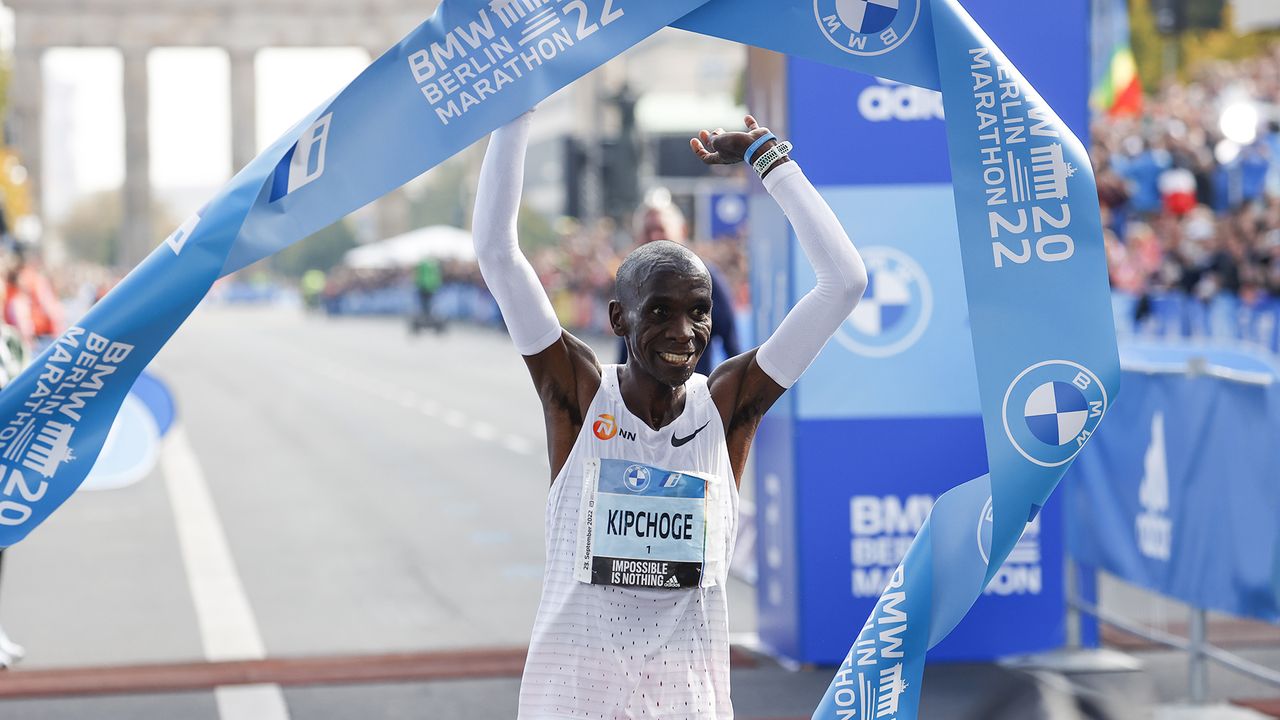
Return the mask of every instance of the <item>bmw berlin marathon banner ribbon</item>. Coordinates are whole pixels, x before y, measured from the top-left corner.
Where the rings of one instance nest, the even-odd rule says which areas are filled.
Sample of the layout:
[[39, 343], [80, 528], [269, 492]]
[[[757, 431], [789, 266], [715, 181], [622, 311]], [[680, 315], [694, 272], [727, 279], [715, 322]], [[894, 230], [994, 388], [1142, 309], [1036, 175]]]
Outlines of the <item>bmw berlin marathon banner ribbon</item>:
[[917, 714], [925, 652], [955, 626], [990, 580], [1115, 398], [1119, 374], [1096, 192], [1088, 157], [1082, 145], [955, 0], [445, 0], [433, 16], [240, 171], [214, 199], [174, 233], [0, 395], [0, 547], [15, 544], [71, 495], [92, 468], [116, 414], [133, 381], [219, 278], [272, 254], [416, 177], [591, 70], [668, 25], [942, 91], [990, 473], [941, 496], [836, 675], [814, 718], [911, 720]]
[[990, 472], [942, 494], [886, 587], [813, 715], [816, 720], [916, 719], [926, 652], [954, 628], [991, 580], [1115, 399], [1120, 375], [1095, 183], [1086, 149], [955, 0], [812, 0], [820, 41], [781, 31], [801, 27], [801, 13], [773, 12], [767, 32], [781, 39], [734, 37], [784, 52], [942, 91], [963, 266]]
[[272, 254], [387, 193], [462, 150], [580, 76], [698, 7], [703, 0], [444, 0], [433, 17], [380, 57], [337, 95], [304, 118], [244, 168], [198, 213], [189, 219], [0, 394], [0, 547], [19, 541], [72, 494], [92, 468], [123, 399], [136, 378], [219, 278]]

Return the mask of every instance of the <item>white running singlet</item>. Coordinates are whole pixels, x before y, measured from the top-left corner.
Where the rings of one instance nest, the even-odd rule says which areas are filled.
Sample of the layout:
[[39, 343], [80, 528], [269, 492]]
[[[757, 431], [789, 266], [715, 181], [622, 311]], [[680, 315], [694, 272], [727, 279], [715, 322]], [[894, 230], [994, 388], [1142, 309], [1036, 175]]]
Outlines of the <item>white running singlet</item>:
[[[604, 366], [600, 386], [569, 456], [551, 489], [546, 510], [546, 564], [543, 588], [521, 686], [518, 720], [618, 720], [640, 718], [695, 720], [731, 720], [727, 599], [725, 584], [736, 531], [738, 499], [722, 422], [709, 392], [705, 376], [695, 374], [686, 384], [685, 409], [673, 423], [655, 432], [627, 410], [620, 394], [617, 366]], [[700, 587], [676, 589], [589, 584], [575, 579], [574, 566], [578, 549], [584, 473], [592, 460], [623, 460], [676, 472], [666, 477], [678, 478], [681, 471], [706, 477], [704, 570]]]

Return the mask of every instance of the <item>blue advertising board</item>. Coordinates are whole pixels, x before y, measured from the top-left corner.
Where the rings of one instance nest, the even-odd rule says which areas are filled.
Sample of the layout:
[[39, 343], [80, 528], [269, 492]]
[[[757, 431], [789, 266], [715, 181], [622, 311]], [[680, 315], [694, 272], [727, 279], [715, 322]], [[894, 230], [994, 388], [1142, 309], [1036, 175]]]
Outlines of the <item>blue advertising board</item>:
[[705, 236], [713, 241], [728, 238], [738, 238], [746, 228], [748, 216], [748, 196], [745, 192], [722, 191], [711, 193], [708, 197], [707, 204]]
[[[941, 94], [790, 57], [786, 62], [787, 131], [796, 159], [841, 220], [868, 265], [869, 286], [861, 303], [794, 389], [763, 421], [756, 446], [759, 628], [762, 641], [777, 653], [803, 662], [839, 663], [939, 494], [988, 470], [947, 151]], [[981, 660], [1062, 646], [1064, 640], [1063, 521], [1060, 502], [1051, 499], [961, 625], [929, 654], [935, 660]], [[1087, 8], [1082, 3], [1028, 4], [999, 0], [970, 0], [966, 8], [1079, 136], [1087, 138]], [[750, 240], [757, 337], [763, 337], [815, 282], [798, 244], [776, 242], [787, 233], [784, 221], [768, 197], [752, 197]], [[981, 547], [985, 517], [974, 517], [974, 541]], [[1007, 624], [1011, 615], [1020, 618], [1016, 633]]]

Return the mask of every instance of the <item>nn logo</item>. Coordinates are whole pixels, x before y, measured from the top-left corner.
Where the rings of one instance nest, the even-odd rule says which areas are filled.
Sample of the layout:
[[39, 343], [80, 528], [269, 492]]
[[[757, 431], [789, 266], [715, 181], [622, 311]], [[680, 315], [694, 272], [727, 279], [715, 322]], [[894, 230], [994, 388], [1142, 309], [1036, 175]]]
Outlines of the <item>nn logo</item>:
[[627, 440], [634, 441], [636, 437], [635, 432], [620, 429], [614, 416], [610, 414], [600, 414], [594, 422], [592, 427], [594, 435], [601, 440], [610, 440], [616, 436], [619, 436]]

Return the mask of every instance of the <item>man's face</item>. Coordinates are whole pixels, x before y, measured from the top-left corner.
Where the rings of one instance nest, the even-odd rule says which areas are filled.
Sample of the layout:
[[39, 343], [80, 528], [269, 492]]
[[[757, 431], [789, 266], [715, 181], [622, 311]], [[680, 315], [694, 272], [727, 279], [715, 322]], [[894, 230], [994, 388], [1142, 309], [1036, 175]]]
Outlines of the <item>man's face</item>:
[[611, 302], [610, 315], [615, 334], [625, 337], [628, 345], [629, 360], [663, 384], [672, 387], [683, 385], [691, 376], [710, 339], [712, 298], [710, 277], [704, 272], [694, 273], [665, 269], [659, 269], [648, 274], [634, 294], [634, 307], [624, 307], [617, 301]]

